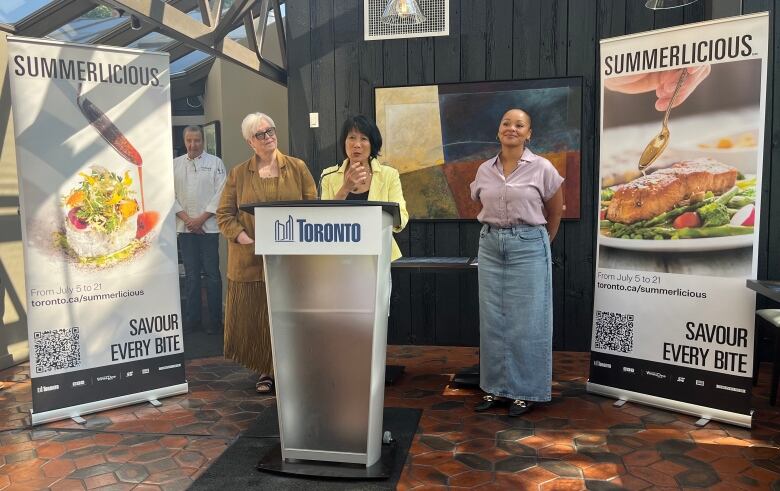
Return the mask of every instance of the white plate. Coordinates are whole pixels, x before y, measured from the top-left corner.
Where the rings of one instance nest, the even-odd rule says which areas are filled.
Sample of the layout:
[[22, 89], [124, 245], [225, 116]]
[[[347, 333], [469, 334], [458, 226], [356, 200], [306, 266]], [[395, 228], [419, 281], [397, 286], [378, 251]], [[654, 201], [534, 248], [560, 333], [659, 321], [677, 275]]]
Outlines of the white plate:
[[757, 128], [751, 128], [740, 131], [732, 131], [715, 135], [711, 135], [705, 138], [699, 138], [678, 144], [671, 144], [669, 148], [674, 148], [684, 158], [692, 159], [708, 157], [720, 162], [734, 167], [743, 174], [755, 174], [758, 163], [758, 146], [725, 148], [707, 147], [699, 147], [700, 143], [714, 145], [719, 138], [731, 138], [737, 140], [741, 135], [750, 134], [757, 142], [759, 133]]
[[749, 247], [753, 245], [754, 234], [747, 234], [734, 236], [705, 238], [692, 239], [664, 240], [624, 239], [599, 235], [599, 244], [608, 247], [627, 250], [661, 252], [713, 251]]

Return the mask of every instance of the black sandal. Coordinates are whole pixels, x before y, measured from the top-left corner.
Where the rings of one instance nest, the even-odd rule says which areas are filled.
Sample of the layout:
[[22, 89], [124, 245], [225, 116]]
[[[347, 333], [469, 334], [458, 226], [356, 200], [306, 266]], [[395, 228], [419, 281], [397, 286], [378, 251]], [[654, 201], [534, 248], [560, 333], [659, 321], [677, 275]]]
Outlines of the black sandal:
[[516, 417], [525, 414], [529, 412], [533, 409], [534, 403], [530, 401], [514, 400], [509, 409], [508, 416], [512, 417]]
[[274, 389], [274, 380], [271, 376], [264, 375], [259, 378], [256, 384], [256, 392], [262, 394], [269, 394], [273, 393]]

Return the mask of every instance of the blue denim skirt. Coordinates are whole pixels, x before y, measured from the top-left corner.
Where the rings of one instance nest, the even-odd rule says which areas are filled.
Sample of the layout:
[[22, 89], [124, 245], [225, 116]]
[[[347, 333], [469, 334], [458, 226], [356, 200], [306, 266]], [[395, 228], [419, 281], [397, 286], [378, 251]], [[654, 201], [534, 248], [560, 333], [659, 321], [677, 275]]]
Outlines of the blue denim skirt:
[[549, 401], [551, 397], [552, 367], [552, 298], [551, 255], [548, 235], [544, 226], [521, 225], [506, 229], [498, 229], [484, 224], [480, 234], [478, 262], [480, 325], [480, 387], [487, 393], [512, 399], [531, 401]]

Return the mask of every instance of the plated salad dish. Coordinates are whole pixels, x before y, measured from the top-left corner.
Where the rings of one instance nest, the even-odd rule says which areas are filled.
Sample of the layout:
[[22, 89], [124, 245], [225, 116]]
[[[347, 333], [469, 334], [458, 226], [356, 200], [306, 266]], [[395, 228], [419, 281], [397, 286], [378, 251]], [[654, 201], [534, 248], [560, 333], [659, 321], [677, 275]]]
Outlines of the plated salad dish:
[[[677, 162], [670, 166], [636, 178], [624, 184], [604, 187], [601, 191], [600, 232], [603, 237], [609, 238], [609, 245], [616, 245], [612, 239], [649, 241], [659, 241], [718, 238], [752, 235], [754, 231], [755, 217], [755, 178], [743, 175], [735, 168], [709, 158], [701, 158]], [[738, 240], [740, 244], [749, 245], [750, 241]]]
[[67, 252], [83, 262], [102, 261], [121, 258], [122, 253], [131, 253], [138, 245], [138, 232], [137, 217], [139, 213], [139, 205], [131, 186], [133, 181], [128, 172], [120, 175], [99, 166], [92, 166], [89, 173], [79, 173], [81, 181], [63, 197], [64, 226], [60, 238], [60, 243], [66, 248]]

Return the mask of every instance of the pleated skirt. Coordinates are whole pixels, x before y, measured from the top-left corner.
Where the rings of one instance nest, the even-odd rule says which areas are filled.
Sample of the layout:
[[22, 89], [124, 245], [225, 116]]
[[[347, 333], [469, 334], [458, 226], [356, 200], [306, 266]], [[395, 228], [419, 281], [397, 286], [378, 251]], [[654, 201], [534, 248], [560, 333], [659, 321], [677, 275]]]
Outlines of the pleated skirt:
[[239, 363], [243, 366], [259, 373], [273, 374], [273, 362], [265, 284], [261, 282], [237, 282], [228, 280], [227, 285], [224, 333], [224, 356]]

